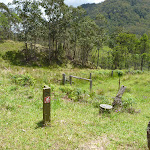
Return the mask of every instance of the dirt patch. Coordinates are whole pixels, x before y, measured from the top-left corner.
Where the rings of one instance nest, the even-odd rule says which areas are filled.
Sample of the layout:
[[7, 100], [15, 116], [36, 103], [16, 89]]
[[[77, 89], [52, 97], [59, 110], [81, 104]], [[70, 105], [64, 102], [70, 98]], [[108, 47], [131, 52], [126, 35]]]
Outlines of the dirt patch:
[[76, 150], [105, 150], [109, 144], [110, 142], [107, 136], [105, 135], [103, 136], [101, 136], [99, 137], [94, 140], [88, 142], [79, 146]]

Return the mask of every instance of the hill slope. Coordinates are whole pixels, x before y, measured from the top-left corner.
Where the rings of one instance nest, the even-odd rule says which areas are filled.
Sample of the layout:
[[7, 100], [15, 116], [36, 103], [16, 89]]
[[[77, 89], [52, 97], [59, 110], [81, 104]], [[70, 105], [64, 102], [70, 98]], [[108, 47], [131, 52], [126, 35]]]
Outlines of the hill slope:
[[124, 27], [124, 29], [130, 32], [137, 34], [141, 34], [150, 32], [150, 19], [149, 21], [150, 15], [150, 1], [148, 0], [105, 0], [104, 2], [97, 4], [85, 4], [81, 6], [87, 11], [87, 15], [94, 19], [98, 13], [99, 13], [103, 14], [106, 18], [108, 22], [107, 25], [109, 29], [109, 31], [113, 31], [113, 30], [116, 26], [123, 27]]

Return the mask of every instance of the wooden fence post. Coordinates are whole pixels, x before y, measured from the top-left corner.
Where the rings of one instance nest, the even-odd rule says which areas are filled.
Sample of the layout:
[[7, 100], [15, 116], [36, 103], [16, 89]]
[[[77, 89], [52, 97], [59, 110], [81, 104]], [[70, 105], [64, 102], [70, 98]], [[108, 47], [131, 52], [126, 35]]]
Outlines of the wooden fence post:
[[50, 109], [51, 103], [51, 99], [50, 95], [51, 97], [51, 92], [49, 87], [45, 87], [47, 88], [43, 88], [43, 121], [45, 126], [49, 126], [50, 124], [50, 120], [51, 122], [50, 117], [50, 111], [51, 107]]
[[113, 76], [113, 71], [112, 69], [111, 76], [112, 78]]
[[90, 73], [90, 79], [92, 79], [92, 73]]
[[63, 75], [62, 73], [63, 77], [62, 82], [64, 86], [65, 84], [66, 78], [64, 73]]
[[72, 85], [72, 76], [70, 75], [69, 77], [70, 85]]
[[149, 150], [150, 150], [150, 121], [149, 121], [147, 129], [147, 136], [148, 146]]
[[92, 90], [92, 80], [90, 80], [90, 93]]

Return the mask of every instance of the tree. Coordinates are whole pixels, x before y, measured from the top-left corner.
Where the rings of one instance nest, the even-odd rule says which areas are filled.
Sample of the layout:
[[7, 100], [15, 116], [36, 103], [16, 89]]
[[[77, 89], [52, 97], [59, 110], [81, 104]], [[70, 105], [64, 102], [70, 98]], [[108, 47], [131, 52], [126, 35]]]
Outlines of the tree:
[[96, 16], [96, 21], [95, 21], [99, 28], [98, 27], [96, 33], [97, 33], [95, 37], [96, 38], [95, 42], [96, 48], [97, 46], [98, 55], [97, 64], [97, 68], [99, 65], [99, 52], [100, 48], [102, 48], [104, 43], [106, 39], [106, 34], [105, 30], [106, 24], [107, 23], [105, 17], [103, 15], [99, 14]]
[[[51, 61], [52, 55], [55, 60], [56, 60], [58, 56], [58, 37], [61, 32], [61, 27], [62, 19], [64, 15], [64, 14], [63, 10], [64, 6], [65, 5], [63, 0], [41, 0], [40, 2], [42, 7], [43, 7], [45, 11], [45, 15], [47, 16], [48, 28], [49, 46], [49, 62]], [[52, 41], [52, 45], [51, 43]]]
[[138, 44], [138, 48], [140, 56], [140, 61], [141, 59], [140, 64], [141, 68], [140, 68], [142, 72], [144, 66], [147, 55], [150, 51], [149, 47], [150, 49], [149, 40], [147, 34], [143, 34], [143, 35], [140, 39]]
[[71, 18], [70, 19], [70, 25], [69, 32], [70, 44], [73, 51], [73, 60], [75, 60], [75, 58], [79, 58], [77, 56], [77, 47], [78, 41], [80, 34], [80, 29], [79, 27], [80, 23], [82, 20], [85, 13], [85, 11], [80, 7], [75, 8], [71, 6], [70, 9]]
[[8, 7], [3, 3], [0, 3], [0, 32], [1, 34], [0, 39], [6, 38], [7, 39], [8, 38], [9, 28], [10, 26], [9, 21], [10, 11]]
[[132, 64], [133, 63], [135, 62], [135, 57], [134, 57], [137, 52], [136, 51], [137, 38], [136, 35], [128, 33], [122, 32], [120, 33], [118, 33], [115, 37], [114, 35], [114, 39], [110, 40], [114, 42], [110, 44], [112, 45], [110, 45], [113, 50], [112, 53], [113, 59], [114, 61], [113, 65], [115, 69], [120, 68], [124, 68], [128, 69]]
[[29, 61], [29, 57], [31, 57], [31, 53], [28, 49], [27, 42], [32, 42], [33, 40], [36, 45], [36, 42], [37, 38], [40, 33], [39, 28], [41, 29], [42, 25], [42, 19], [41, 15], [42, 15], [41, 11], [39, 7], [39, 3], [35, 1], [23, 0], [18, 1], [14, 0], [12, 4], [15, 5], [15, 10], [21, 19], [20, 26], [21, 26], [20, 29], [23, 34], [22, 35], [22, 39], [24, 40], [25, 44], [25, 58], [26, 62]]
[[88, 17], [86, 17], [82, 19], [84, 20], [80, 23], [79, 28], [80, 26], [80, 31], [79, 44], [81, 48], [80, 53], [80, 57], [82, 62], [82, 66], [85, 66], [88, 61], [89, 54], [92, 49], [93, 49], [95, 42], [96, 31], [98, 30], [98, 27], [94, 21]]

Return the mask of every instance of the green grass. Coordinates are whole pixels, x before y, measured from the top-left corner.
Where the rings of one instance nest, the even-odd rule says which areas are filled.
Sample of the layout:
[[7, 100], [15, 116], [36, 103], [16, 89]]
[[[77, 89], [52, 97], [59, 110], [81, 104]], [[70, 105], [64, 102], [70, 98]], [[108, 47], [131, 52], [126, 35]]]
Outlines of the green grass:
[[[0, 133], [0, 149], [78, 149], [88, 149], [88, 147], [98, 149], [102, 148], [110, 150], [123, 149], [135, 149], [140, 150], [147, 149], [147, 145], [146, 130], [148, 122], [150, 119], [150, 96], [149, 92], [150, 86], [150, 73], [148, 72], [141, 73], [134, 71], [127, 73], [124, 69], [121, 79], [121, 85], [127, 86], [126, 92], [124, 94], [122, 100], [126, 102], [131, 102], [130, 106], [141, 113], [131, 113], [127, 110], [117, 112], [113, 111], [109, 114], [106, 113], [99, 115], [99, 110], [98, 105], [101, 103], [111, 104], [118, 91], [118, 82], [117, 71], [114, 71], [114, 77], [111, 77], [111, 71], [109, 70], [74, 69], [64, 68], [56, 68], [52, 69], [48, 68], [26, 67], [13, 66], [2, 59], [2, 63], [0, 66]], [[51, 112], [51, 127], [42, 127], [41, 121], [43, 116], [42, 111], [42, 89], [45, 84], [51, 87], [52, 91]], [[64, 87], [61, 83], [63, 72], [68, 76], [73, 75], [85, 78], [89, 78], [89, 74], [92, 73], [93, 85], [93, 92], [90, 93], [88, 81], [82, 81], [74, 78], [72, 87], [67, 83]]]

